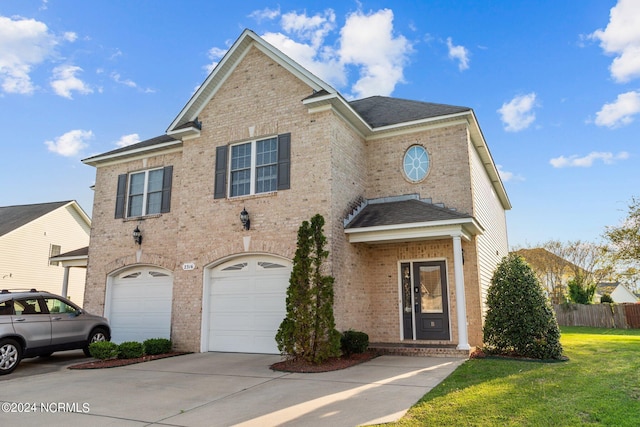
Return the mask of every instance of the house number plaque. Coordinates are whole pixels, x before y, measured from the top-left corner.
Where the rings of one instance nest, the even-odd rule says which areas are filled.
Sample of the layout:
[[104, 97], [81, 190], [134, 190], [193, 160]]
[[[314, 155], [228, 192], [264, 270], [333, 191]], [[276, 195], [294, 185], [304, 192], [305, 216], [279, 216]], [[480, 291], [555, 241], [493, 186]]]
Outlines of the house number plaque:
[[187, 271], [188, 270], [194, 270], [195, 268], [195, 263], [184, 263], [182, 266], [183, 270]]

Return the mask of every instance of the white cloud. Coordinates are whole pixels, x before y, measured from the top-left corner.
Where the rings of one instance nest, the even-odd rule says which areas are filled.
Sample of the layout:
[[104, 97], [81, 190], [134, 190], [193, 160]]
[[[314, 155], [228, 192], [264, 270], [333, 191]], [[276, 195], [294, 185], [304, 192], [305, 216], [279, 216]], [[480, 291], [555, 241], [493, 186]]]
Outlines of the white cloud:
[[345, 25], [341, 30], [340, 57], [342, 63], [348, 65], [355, 65], [359, 67], [360, 79], [351, 87], [355, 97], [362, 97], [374, 95], [388, 95], [392, 93], [396, 85], [404, 81], [403, 71], [408, 62], [408, 56], [413, 50], [411, 43], [402, 35], [394, 36], [393, 19], [393, 12], [389, 9], [384, 9], [367, 15], [359, 11], [348, 16]]
[[116, 83], [124, 85], [129, 87], [136, 88], [137, 88], [137, 84], [133, 81], [129, 79], [121, 79], [121, 75], [120, 74], [116, 72], [111, 72], [110, 76]]
[[640, 113], [640, 92], [636, 91], [631, 91], [619, 95], [614, 102], [605, 104], [596, 115], [595, 123], [599, 126], [605, 126], [610, 128], [614, 128], [626, 125], [633, 121], [633, 116]]
[[46, 24], [32, 19], [0, 17], [0, 79], [2, 90], [7, 93], [32, 94], [35, 89], [30, 77], [30, 73], [34, 67], [42, 63], [52, 56], [57, 42], [55, 37], [50, 33]]
[[503, 182], [516, 181], [523, 181], [526, 179], [520, 175], [518, 175], [512, 172], [506, 171], [502, 169], [502, 165], [497, 165], [497, 167], [498, 173]]
[[280, 9], [272, 9], [266, 8], [262, 10], [253, 11], [248, 17], [255, 19], [258, 23], [264, 20], [272, 20], [280, 16]]
[[75, 42], [77, 39], [77, 34], [74, 32], [65, 32], [63, 35], [63, 39], [70, 42]]
[[133, 133], [133, 134], [124, 135], [114, 144], [119, 147], [124, 147], [140, 142], [140, 138], [138, 134], [137, 133]]
[[[393, 12], [388, 9], [367, 13], [360, 11], [349, 14], [343, 27], [337, 28], [335, 12], [331, 9], [309, 16], [305, 13], [290, 12], [282, 14], [278, 11], [265, 9], [251, 14], [255, 19], [274, 19], [280, 16], [281, 32], [266, 32], [262, 37], [304, 67], [330, 84], [340, 87], [347, 85], [347, 69], [356, 68], [359, 74], [357, 79], [350, 89], [356, 97], [391, 94], [397, 84], [403, 81], [403, 71], [413, 47], [403, 35], [394, 35]], [[339, 29], [339, 35], [335, 43], [328, 40]], [[219, 55], [221, 50], [213, 51], [209, 53]]]
[[448, 52], [449, 58], [458, 61], [458, 67], [460, 71], [465, 70], [469, 68], [469, 53], [468, 49], [463, 46], [459, 45], [453, 45], [451, 37], [448, 37], [446, 43], [448, 48]]
[[72, 91], [75, 91], [81, 94], [88, 94], [94, 91], [84, 82], [77, 77], [76, 74], [83, 71], [80, 67], [72, 65], [62, 65], [53, 69], [53, 75], [50, 83], [56, 94], [65, 98], [72, 99]]
[[611, 76], [618, 82], [624, 83], [640, 76], [640, 3], [636, 0], [620, 0], [610, 11], [610, 21], [604, 30], [598, 29], [589, 36], [600, 41], [600, 45], [604, 52], [616, 56], [610, 67]]
[[208, 54], [209, 58], [213, 60], [213, 62], [209, 64], [208, 64], [204, 67], [207, 72], [207, 73], [211, 73], [213, 70], [217, 65], [219, 60], [225, 55], [228, 50], [229, 49], [223, 49], [215, 47], [214, 47], [209, 50]]
[[575, 167], [591, 167], [596, 160], [601, 160], [603, 163], [608, 165], [613, 164], [618, 160], [625, 160], [629, 158], [629, 153], [623, 151], [615, 155], [610, 152], [592, 152], [585, 156], [581, 157], [574, 155], [568, 157], [562, 156], [550, 159], [550, 163], [554, 168]]
[[44, 141], [50, 151], [66, 157], [76, 156], [83, 149], [88, 146], [87, 141], [94, 137], [93, 131], [77, 130], [72, 130], [58, 137], [53, 141]]
[[517, 96], [507, 103], [504, 103], [501, 108], [497, 110], [500, 114], [505, 130], [511, 132], [517, 132], [525, 129], [531, 125], [535, 120], [535, 114], [533, 110], [536, 105], [536, 94], [533, 92], [528, 94]]

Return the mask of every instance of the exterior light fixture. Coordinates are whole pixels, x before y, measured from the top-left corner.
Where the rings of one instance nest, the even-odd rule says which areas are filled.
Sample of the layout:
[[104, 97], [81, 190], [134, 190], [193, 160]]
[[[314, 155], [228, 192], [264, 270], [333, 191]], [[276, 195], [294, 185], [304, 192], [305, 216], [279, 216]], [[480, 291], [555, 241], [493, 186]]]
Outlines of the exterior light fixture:
[[242, 211], [240, 214], [240, 219], [243, 225], [243, 227], [245, 230], [249, 230], [250, 228], [250, 222], [249, 215], [245, 208], [244, 207]]
[[133, 238], [136, 244], [141, 245], [142, 239], [142, 233], [137, 225], [133, 232]]

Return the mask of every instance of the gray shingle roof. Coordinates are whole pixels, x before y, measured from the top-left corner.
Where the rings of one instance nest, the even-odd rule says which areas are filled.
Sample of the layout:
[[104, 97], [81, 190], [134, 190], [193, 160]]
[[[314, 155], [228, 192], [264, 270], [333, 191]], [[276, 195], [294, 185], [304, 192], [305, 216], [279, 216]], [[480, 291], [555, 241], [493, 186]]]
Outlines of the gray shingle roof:
[[380, 203], [370, 203], [359, 212], [347, 226], [348, 229], [392, 225], [429, 222], [472, 218], [470, 215], [461, 213], [426, 202], [418, 200], [405, 200], [401, 201], [396, 201]]
[[62, 201], [60, 202], [56, 202], [35, 204], [0, 207], [0, 237], [38, 218], [63, 206], [73, 201]]
[[176, 139], [168, 135], [162, 135], [157, 137], [156, 137], [133, 144], [113, 150], [90, 157], [83, 160], [84, 161], [89, 161], [94, 158], [116, 154], [143, 148], [149, 147], [160, 144], [173, 141], [177, 141]]
[[363, 99], [352, 101], [348, 104], [373, 128], [420, 120], [430, 118], [470, 111], [470, 107], [465, 107], [423, 102], [403, 99], [379, 96], [374, 96]]

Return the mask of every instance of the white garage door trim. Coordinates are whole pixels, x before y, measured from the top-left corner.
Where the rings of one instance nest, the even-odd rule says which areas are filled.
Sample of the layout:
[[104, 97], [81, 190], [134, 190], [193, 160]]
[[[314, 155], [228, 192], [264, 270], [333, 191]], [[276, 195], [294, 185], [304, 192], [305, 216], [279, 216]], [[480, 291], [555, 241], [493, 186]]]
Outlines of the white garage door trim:
[[256, 254], [234, 258], [205, 271], [203, 299], [203, 312], [201, 350], [208, 351], [279, 354], [275, 340], [275, 335], [279, 326], [286, 314], [286, 293], [292, 268], [291, 261], [283, 258], [261, 254]]
[[105, 303], [105, 316], [109, 319], [112, 332], [112, 341], [116, 343], [127, 341], [136, 341], [141, 342], [150, 338], [165, 338], [170, 339], [173, 278], [169, 271], [157, 267], [147, 266], [124, 270], [110, 277], [108, 282]]

